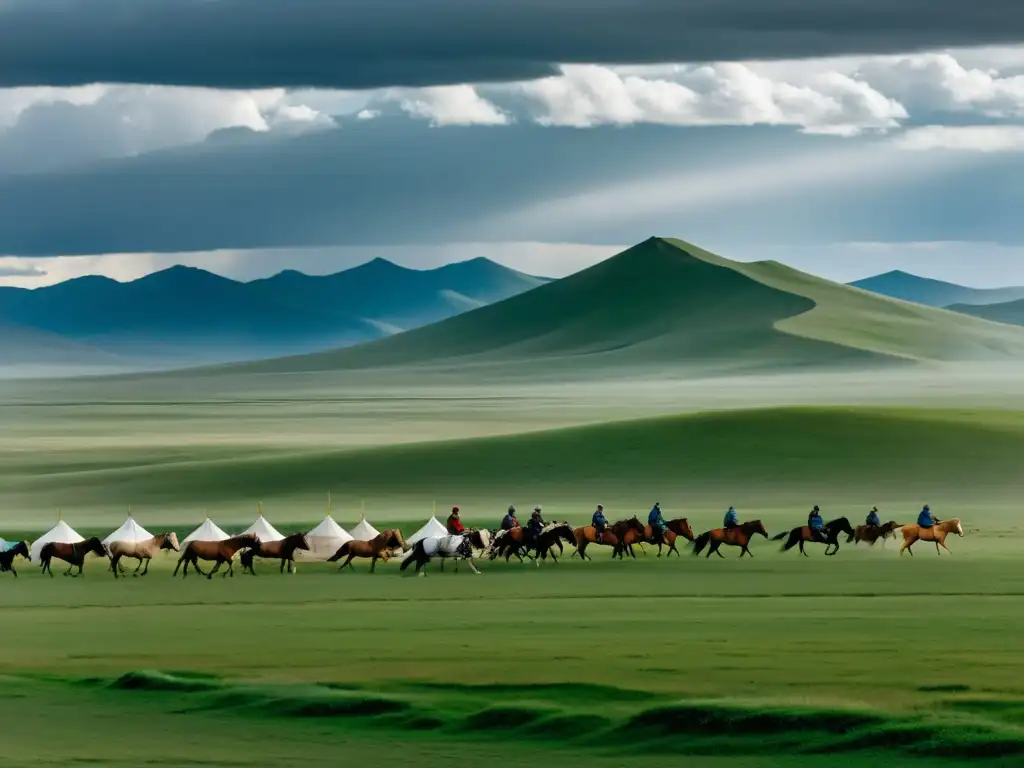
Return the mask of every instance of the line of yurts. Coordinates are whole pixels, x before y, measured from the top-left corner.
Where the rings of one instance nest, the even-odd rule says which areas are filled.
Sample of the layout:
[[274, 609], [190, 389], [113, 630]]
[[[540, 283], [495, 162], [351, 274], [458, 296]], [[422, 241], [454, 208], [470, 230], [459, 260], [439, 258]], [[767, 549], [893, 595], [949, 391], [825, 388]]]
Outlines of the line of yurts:
[[[322, 521], [306, 533], [307, 550], [295, 551], [296, 560], [325, 561], [335, 555], [343, 544], [354, 541], [370, 541], [381, 534], [363, 515], [355, 527], [347, 531], [335, 521], [329, 511]], [[32, 562], [38, 562], [43, 547], [49, 543], [73, 544], [85, 541], [58, 513], [58, 522], [47, 532], [31, 543], [29, 553]], [[130, 512], [125, 522], [101, 541], [106, 548], [115, 542], [146, 542], [155, 536], [137, 522]], [[182, 550], [190, 542], [222, 542], [233, 537], [207, 516], [201, 524], [180, 542]], [[235, 536], [253, 534], [263, 543], [280, 541], [285, 538], [264, 516], [260, 504], [257, 518], [249, 527]], [[434, 537], [443, 537], [449, 533], [446, 527], [433, 514], [422, 527], [413, 534], [405, 538], [406, 551], [414, 547], [417, 542]], [[0, 553], [16, 544], [0, 538]]]

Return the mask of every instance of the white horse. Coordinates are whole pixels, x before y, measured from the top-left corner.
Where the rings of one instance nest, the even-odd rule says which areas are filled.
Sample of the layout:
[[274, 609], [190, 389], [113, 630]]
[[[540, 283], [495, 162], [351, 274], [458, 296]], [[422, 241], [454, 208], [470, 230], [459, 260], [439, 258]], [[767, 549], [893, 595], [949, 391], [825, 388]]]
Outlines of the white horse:
[[411, 563], [416, 562], [415, 572], [420, 576], [426, 575], [422, 569], [433, 557], [442, 558], [442, 571], [444, 559], [455, 559], [456, 565], [455, 570], [458, 571], [458, 562], [464, 559], [475, 574], [481, 574], [474, 564], [475, 550], [486, 550], [490, 544], [489, 532], [482, 530], [468, 532], [464, 534], [424, 538], [416, 543], [401, 564], [400, 570], [405, 571]]

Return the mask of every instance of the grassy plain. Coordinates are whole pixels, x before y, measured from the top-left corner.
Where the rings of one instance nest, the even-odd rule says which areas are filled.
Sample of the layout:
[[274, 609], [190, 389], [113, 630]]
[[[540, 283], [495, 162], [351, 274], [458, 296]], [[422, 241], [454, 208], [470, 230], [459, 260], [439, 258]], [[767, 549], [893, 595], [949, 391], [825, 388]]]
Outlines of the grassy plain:
[[777, 532], [802, 522], [809, 504], [860, 519], [872, 503], [902, 521], [925, 499], [943, 516], [962, 516], [967, 533], [941, 558], [923, 546], [912, 560], [887, 547], [844, 547], [836, 558], [779, 553], [775, 542], [755, 541], [754, 560], [643, 557], [626, 563], [566, 561], [556, 566], [486, 563], [483, 575], [433, 573], [426, 579], [402, 578], [392, 562], [374, 576], [305, 564], [295, 576], [173, 581], [164, 560], [145, 578], [115, 582], [98, 561], [88, 563], [86, 579], [43, 578], [26, 564], [18, 581], [0, 573], [0, 739], [33, 745], [8, 757], [11, 765], [63, 764], [71, 758], [106, 765], [250, 765], [269, 762], [435, 765], [443, 761], [647, 766], [683, 755], [696, 768], [894, 764], [949, 765], [973, 756], [993, 765], [1019, 765], [1024, 744], [1024, 664], [1016, 650], [1024, 627], [1024, 575], [1019, 567], [1021, 521], [1016, 507], [1024, 443], [1024, 401], [1012, 371], [924, 370], [704, 380], [676, 378], [610, 383], [457, 383], [401, 371], [384, 376], [171, 377], [0, 385], [0, 537], [28, 536], [51, 525], [58, 505], [81, 534], [106, 533], [122, 521], [128, 504], [149, 530], [194, 527], [206, 508], [228, 530], [249, 524], [261, 499], [270, 520], [284, 531], [306, 527], [322, 518], [329, 490], [340, 522], [354, 524], [363, 499], [371, 522], [418, 526], [437, 504], [461, 503], [471, 523], [493, 526], [508, 503], [544, 503], [547, 516], [583, 522], [598, 500], [616, 514], [643, 513], [654, 499], [701, 529], [717, 525], [730, 502]]

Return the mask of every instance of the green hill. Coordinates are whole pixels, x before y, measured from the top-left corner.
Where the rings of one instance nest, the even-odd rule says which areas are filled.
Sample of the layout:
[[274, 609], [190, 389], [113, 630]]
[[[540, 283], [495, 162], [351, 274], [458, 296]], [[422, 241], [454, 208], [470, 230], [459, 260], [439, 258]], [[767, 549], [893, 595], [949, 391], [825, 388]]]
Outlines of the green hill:
[[421, 365], [462, 367], [469, 363], [515, 365], [538, 360], [548, 369], [556, 364], [633, 370], [644, 367], [691, 366], [722, 370], [769, 370], [850, 364], [879, 364], [901, 360], [974, 360], [1024, 358], [1024, 332], [945, 311], [891, 299], [808, 275], [775, 262], [735, 263], [678, 240], [651, 238], [593, 267], [506, 300], [389, 339], [341, 350], [260, 362], [232, 370], [283, 372]]
[[1024, 299], [994, 304], [984, 305], [958, 304], [949, 307], [950, 310], [995, 322], [1013, 325], [1024, 326]]

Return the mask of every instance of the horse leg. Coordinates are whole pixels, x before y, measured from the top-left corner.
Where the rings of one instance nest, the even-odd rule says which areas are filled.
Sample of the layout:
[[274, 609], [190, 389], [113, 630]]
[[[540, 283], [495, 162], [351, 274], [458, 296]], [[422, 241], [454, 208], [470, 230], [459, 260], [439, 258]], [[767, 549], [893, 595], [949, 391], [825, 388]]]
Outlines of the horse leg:
[[[218, 558], [210, 572], [207, 573], [206, 576], [208, 579], [212, 579], [213, 575], [218, 571], [221, 565], [221, 560]], [[193, 563], [197, 568], [198, 571], [197, 563]]]
[[378, 557], [375, 553], [372, 557], [371, 562], [370, 573], [375, 573], [375, 566], [378, 559]]
[[801, 555], [805, 557], [809, 557], [806, 552], [803, 539], [802, 538], [799, 542], [799, 551]]
[[[467, 559], [465, 561], [474, 574], [479, 575], [481, 572], [475, 566], [472, 559]], [[458, 563], [458, 561], [455, 562]]]
[[140, 576], [146, 576], [148, 573], [148, 568], [151, 561], [151, 558], [146, 558], [145, 561], [145, 566]]
[[118, 577], [118, 571], [119, 563], [121, 556], [119, 553], [111, 558], [111, 564], [110, 569], [113, 573], [115, 579], [119, 578]]

